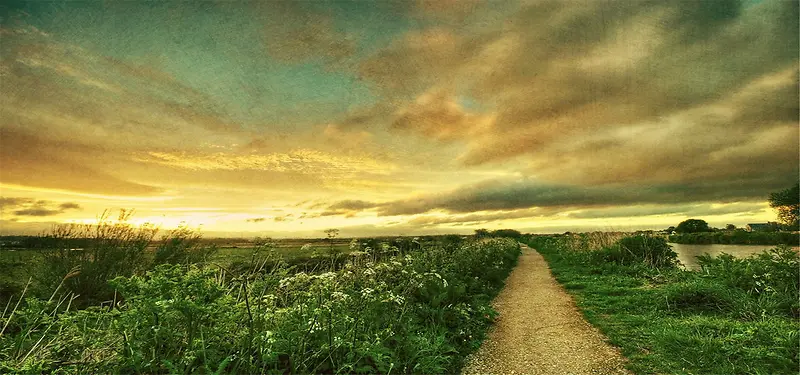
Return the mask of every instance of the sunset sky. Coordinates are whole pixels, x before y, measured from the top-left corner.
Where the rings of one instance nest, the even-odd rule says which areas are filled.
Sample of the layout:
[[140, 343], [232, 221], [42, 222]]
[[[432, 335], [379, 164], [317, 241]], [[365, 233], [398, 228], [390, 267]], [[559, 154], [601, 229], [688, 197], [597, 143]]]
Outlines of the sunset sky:
[[104, 209], [135, 208], [134, 223], [151, 222], [168, 228], [184, 222], [212, 236], [322, 236], [326, 228], [339, 228], [343, 236], [467, 233], [479, 228], [512, 228], [527, 232], [662, 229], [688, 218], [703, 218], [713, 226], [772, 221], [777, 217], [766, 201], [769, 193], [790, 187], [799, 178], [798, 1], [491, 1], [449, 0], [388, 2], [146, 1], [31, 1], [0, 5], [0, 174], [0, 234], [37, 233], [55, 223], [93, 221]]

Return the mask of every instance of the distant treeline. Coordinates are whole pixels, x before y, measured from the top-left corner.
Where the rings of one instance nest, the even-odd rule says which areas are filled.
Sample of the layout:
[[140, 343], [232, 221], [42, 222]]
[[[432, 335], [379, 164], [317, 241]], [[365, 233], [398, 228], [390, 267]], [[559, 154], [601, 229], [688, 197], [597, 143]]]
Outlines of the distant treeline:
[[36, 249], [65, 248], [85, 248], [91, 245], [95, 239], [89, 238], [59, 238], [52, 236], [46, 236], [0, 236], [0, 248], [25, 249]]
[[737, 244], [760, 245], [777, 245], [784, 244], [794, 246], [798, 246], [800, 239], [797, 233], [785, 232], [749, 232], [741, 230], [730, 231], [687, 233], [671, 235], [668, 238], [670, 242], [682, 244]]

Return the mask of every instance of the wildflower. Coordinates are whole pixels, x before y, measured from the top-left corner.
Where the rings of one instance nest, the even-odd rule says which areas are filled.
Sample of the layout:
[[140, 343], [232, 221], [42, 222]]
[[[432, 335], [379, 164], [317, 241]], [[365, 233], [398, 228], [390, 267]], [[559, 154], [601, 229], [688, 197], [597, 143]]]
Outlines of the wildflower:
[[336, 291], [338, 292], [333, 292], [331, 295], [331, 299], [337, 301], [344, 301], [348, 299], [349, 297], [350, 296], [342, 292], [340, 292]]

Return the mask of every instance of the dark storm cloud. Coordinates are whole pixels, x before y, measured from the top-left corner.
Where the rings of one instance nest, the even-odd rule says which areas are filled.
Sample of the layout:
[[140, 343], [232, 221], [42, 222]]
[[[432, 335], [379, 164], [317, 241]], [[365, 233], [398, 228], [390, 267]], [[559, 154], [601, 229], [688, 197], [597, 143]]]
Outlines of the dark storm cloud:
[[[561, 210], [649, 204], [680, 204], [704, 202], [764, 202], [770, 192], [781, 189], [790, 184], [791, 175], [769, 180], [752, 179], [676, 184], [644, 185], [620, 184], [589, 186], [543, 184], [530, 179], [518, 180], [490, 181], [457, 189], [447, 193], [418, 196], [408, 199], [377, 203], [364, 202], [353, 208], [332, 210], [337, 213], [353, 215], [360, 210], [377, 208], [378, 214], [383, 216], [419, 214], [439, 210], [452, 214], [462, 214], [479, 211], [498, 211], [490, 214], [492, 219], [530, 217], [543, 213], [554, 213], [556, 208]], [[523, 216], [517, 216], [518, 212], [502, 212], [544, 208], [548, 210], [526, 212]], [[750, 210], [751, 206], [732, 206], [741, 212]], [[476, 216], [473, 221], [490, 220]], [[333, 206], [348, 206], [340, 202]], [[675, 208], [673, 212], [678, 213], [681, 208]]]
[[77, 203], [71, 202], [64, 202], [59, 204], [45, 200], [37, 200], [25, 197], [0, 197], [0, 212], [5, 212], [9, 211], [17, 216], [33, 216], [37, 217], [52, 216], [60, 214], [70, 210], [80, 210], [81, 206]]

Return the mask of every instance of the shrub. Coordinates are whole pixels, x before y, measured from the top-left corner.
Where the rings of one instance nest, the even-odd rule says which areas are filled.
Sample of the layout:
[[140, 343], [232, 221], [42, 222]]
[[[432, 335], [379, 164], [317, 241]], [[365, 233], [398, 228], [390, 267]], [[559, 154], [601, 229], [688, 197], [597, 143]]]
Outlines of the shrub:
[[662, 237], [640, 236], [631, 236], [621, 238], [616, 244], [599, 251], [594, 252], [592, 257], [597, 262], [615, 263], [621, 265], [628, 265], [643, 264], [649, 267], [656, 268], [664, 268], [675, 267], [677, 264], [677, 253], [674, 252], [669, 244]]
[[795, 317], [800, 316], [800, 257], [796, 251], [787, 246], [782, 246], [745, 258], [737, 258], [726, 253], [716, 257], [705, 255], [698, 257], [698, 262], [701, 267], [701, 272], [708, 277], [719, 280], [726, 285], [740, 290], [751, 296], [758, 298], [764, 303], [773, 305], [784, 314]]

